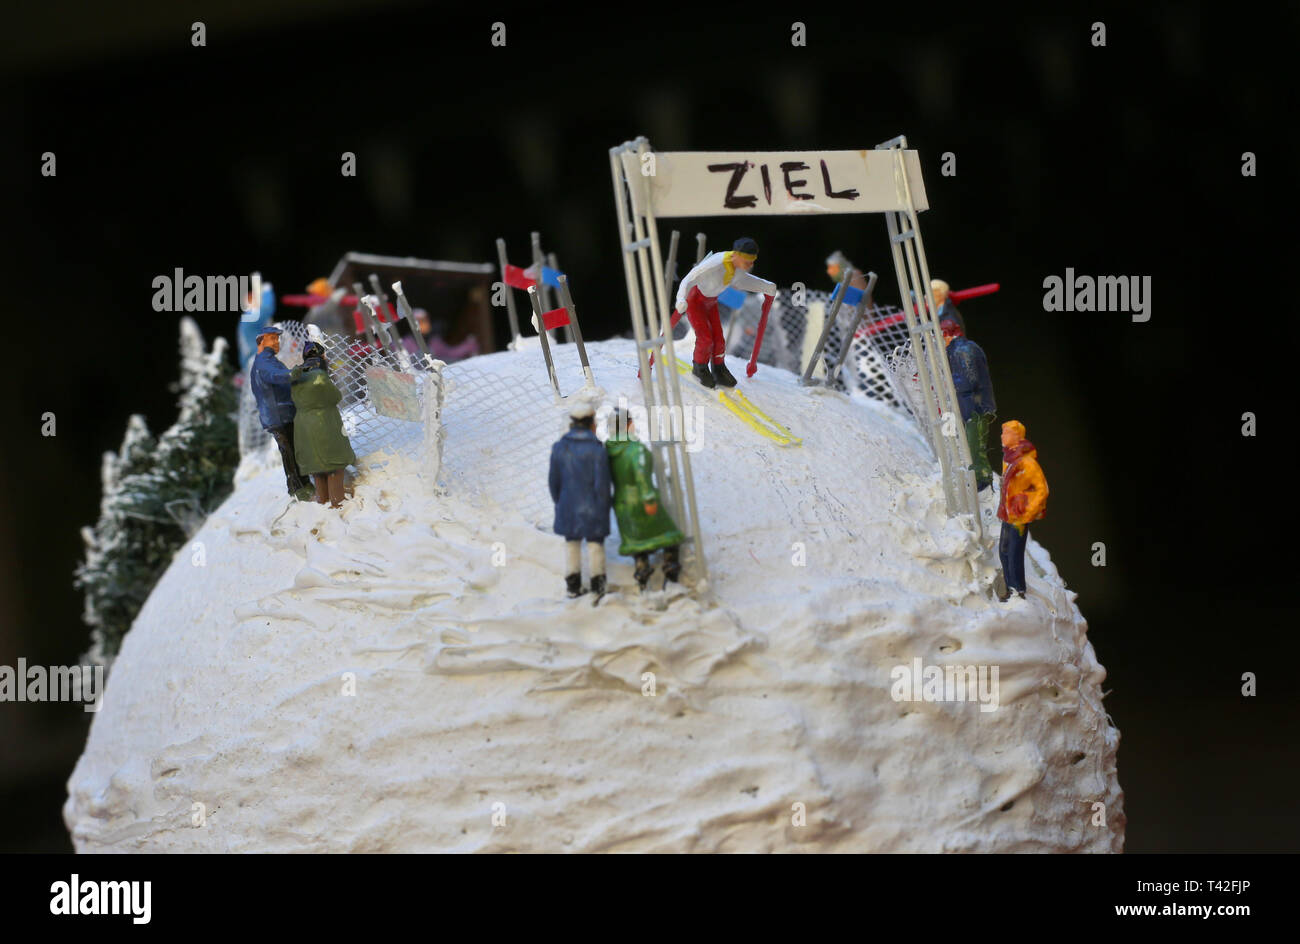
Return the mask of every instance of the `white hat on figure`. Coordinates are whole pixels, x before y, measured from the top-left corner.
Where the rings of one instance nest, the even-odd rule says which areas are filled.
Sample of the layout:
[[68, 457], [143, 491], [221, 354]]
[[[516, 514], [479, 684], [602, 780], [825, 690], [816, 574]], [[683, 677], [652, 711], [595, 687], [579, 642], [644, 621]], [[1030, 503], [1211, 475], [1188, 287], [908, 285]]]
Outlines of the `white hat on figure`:
[[587, 419], [593, 417], [597, 411], [600, 398], [598, 392], [590, 388], [584, 388], [573, 395], [568, 414], [571, 419]]

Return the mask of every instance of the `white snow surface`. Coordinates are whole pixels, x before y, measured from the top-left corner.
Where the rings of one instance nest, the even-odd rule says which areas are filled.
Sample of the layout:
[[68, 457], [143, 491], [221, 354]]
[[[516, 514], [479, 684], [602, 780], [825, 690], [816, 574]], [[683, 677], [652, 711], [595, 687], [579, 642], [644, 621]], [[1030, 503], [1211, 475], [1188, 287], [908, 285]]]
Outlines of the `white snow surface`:
[[[614, 592], [599, 605], [563, 597], [563, 542], [484, 489], [457, 491], [464, 470], [491, 457], [457, 453], [455, 389], [447, 402], [443, 495], [403, 459], [363, 478], [342, 511], [288, 500], [278, 460], [245, 463], [234, 493], [177, 555], [125, 639], [80, 761], [69, 779], [64, 817], [79, 852], [755, 851], [1122, 851], [1124, 818], [1115, 760], [1119, 736], [1102, 707], [1103, 670], [1086, 636], [1086, 624], [1044, 548], [1029, 541], [1029, 598], [1000, 604], [988, 592], [998, 564], [990, 495], [983, 546], [944, 513], [937, 466], [912, 422], [886, 405], [798, 385], [792, 373], [765, 367], [740, 387], [804, 441], [784, 448], [750, 430], [687, 376], [682, 395], [699, 423], [692, 462], [711, 577], [705, 594], [636, 592], [630, 560], [617, 556], [617, 528], [606, 542]], [[919, 658], [927, 666], [997, 665], [1001, 690], [996, 711], [970, 701], [894, 701], [891, 669]], [[479, 370], [510, 379], [549, 404], [540, 352], [526, 348], [455, 364], [462, 380]], [[589, 345], [597, 383], [640, 403], [633, 342], [613, 340]], [[556, 349], [566, 393], [579, 383], [572, 347]], [[566, 424], [561, 407], [525, 419], [558, 436]], [[522, 396], [500, 402], [502, 436], [520, 419]]]

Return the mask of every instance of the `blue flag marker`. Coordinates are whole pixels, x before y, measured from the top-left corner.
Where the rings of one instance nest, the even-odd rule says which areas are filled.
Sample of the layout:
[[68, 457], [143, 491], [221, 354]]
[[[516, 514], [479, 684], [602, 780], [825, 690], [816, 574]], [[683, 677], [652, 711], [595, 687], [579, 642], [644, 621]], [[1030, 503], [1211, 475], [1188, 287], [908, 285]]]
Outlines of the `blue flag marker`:
[[[863, 295], [863, 291], [859, 289], [850, 286], [846, 288], [845, 299], [845, 303], [851, 306], [856, 306], [861, 302]], [[829, 299], [833, 302], [839, 291], [839, 287], [837, 284]]]
[[559, 278], [563, 273], [549, 267], [543, 266], [542, 271], [542, 282], [547, 285], [551, 286], [558, 289], [560, 287]]
[[746, 298], [746, 293], [733, 287], [729, 287], [717, 296], [718, 303], [726, 306], [732, 309], [737, 309], [743, 306]]

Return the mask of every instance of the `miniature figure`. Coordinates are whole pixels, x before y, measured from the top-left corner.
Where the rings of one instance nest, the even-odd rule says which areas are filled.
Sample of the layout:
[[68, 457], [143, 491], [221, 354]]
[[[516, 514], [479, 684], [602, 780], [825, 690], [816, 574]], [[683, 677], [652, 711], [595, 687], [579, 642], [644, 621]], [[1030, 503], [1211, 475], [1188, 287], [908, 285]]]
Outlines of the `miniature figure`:
[[936, 317], [941, 327], [945, 321], [954, 321], [965, 335], [964, 320], [951, 297], [950, 286], [946, 281], [939, 279], [931, 279], [931, 285]]
[[[424, 340], [426, 350], [432, 350], [429, 346], [434, 337], [432, 325], [427, 310], [423, 308], [414, 308], [413, 314], [420, 337]], [[399, 335], [406, 350], [414, 357], [420, 354], [419, 344], [406, 321], [398, 321]]]
[[677, 581], [680, 575], [679, 546], [685, 539], [666, 511], [660, 507], [660, 496], [654, 480], [654, 462], [650, 451], [634, 437], [632, 420], [626, 409], [620, 408], [609, 417], [609, 433], [606, 443], [614, 491], [613, 504], [621, 539], [619, 554], [635, 558], [634, 576], [643, 591], [653, 571], [649, 554], [662, 548], [665, 581]]
[[581, 392], [574, 395], [574, 402], [569, 412], [572, 427], [552, 448], [549, 476], [549, 489], [555, 505], [554, 532], [564, 537], [566, 544], [566, 592], [571, 599], [587, 592], [581, 585], [581, 541], [587, 541], [592, 590], [598, 601], [606, 590], [604, 539], [611, 532], [609, 523], [611, 499], [610, 462], [604, 447], [595, 434], [595, 403]]
[[261, 299], [256, 298], [254, 292], [250, 290], [245, 298], [237, 330], [237, 348], [239, 368], [242, 372], [261, 349], [258, 345], [262, 330], [271, 325], [276, 309], [276, 302], [273, 285], [264, 281], [261, 285]]
[[279, 359], [281, 329], [276, 326], [264, 326], [256, 337], [257, 351], [250, 369], [250, 382], [262, 425], [275, 441], [279, 449], [285, 474], [288, 493], [303, 500], [310, 498], [310, 489], [303, 479], [295, 456], [294, 443], [294, 429], [295, 409], [290, 387], [291, 382], [290, 371]]
[[[413, 312], [420, 333], [429, 352], [435, 359], [450, 363], [480, 354], [477, 337], [471, 333], [457, 345], [448, 344], [443, 338], [438, 328], [434, 326], [427, 310], [423, 308], [415, 308]], [[397, 322], [399, 337], [406, 350], [415, 358], [419, 355], [418, 343], [406, 322], [403, 318]]]
[[751, 238], [743, 237], [736, 240], [731, 251], [710, 253], [682, 279], [677, 292], [675, 309], [678, 315], [685, 312], [695, 333], [695, 346], [692, 373], [707, 389], [720, 385], [734, 388], [736, 381], [724, 364], [725, 338], [721, 327], [717, 296], [729, 287], [748, 292], [759, 293], [774, 297], [777, 291], [775, 284], [750, 274], [758, 254], [758, 244]]
[[827, 275], [837, 286], [846, 270], [850, 272], [850, 287], [862, 290], [867, 289], [867, 280], [862, 271], [855, 267], [851, 261], [840, 250], [836, 250], [826, 259]]
[[352, 308], [344, 303], [347, 291], [345, 287], [332, 288], [326, 279], [318, 278], [308, 286], [307, 291], [313, 303], [303, 318], [303, 323], [318, 326], [326, 333], [344, 336], [350, 334], [350, 326]]
[[1004, 602], [1013, 590], [1023, 599], [1026, 591], [1024, 559], [1029, 523], [1045, 516], [1048, 488], [1033, 444], [1025, 438], [1025, 426], [1018, 421], [1010, 420], [1002, 424], [1003, 478], [998, 513], [1002, 526], [999, 547], [1005, 595], [998, 594]]
[[956, 320], [943, 321], [941, 327], [947, 350], [947, 356], [969, 447], [978, 490], [982, 491], [991, 485], [993, 474], [987, 455], [987, 440], [988, 426], [997, 410], [986, 357], [978, 344], [966, 337]]
[[338, 405], [343, 396], [329, 378], [322, 344], [311, 340], [303, 349], [303, 363], [291, 370], [292, 396], [297, 412], [295, 444], [301, 470], [313, 476], [317, 502], [323, 505], [328, 499], [332, 508], [340, 508], [344, 495], [344, 471], [346, 466], [356, 462], [356, 456], [344, 431]]

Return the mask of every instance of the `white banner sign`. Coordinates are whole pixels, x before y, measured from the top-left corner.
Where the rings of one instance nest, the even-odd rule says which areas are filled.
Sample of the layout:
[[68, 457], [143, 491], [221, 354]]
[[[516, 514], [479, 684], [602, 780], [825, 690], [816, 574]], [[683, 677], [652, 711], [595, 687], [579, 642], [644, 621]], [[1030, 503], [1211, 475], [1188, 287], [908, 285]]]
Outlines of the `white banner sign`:
[[[638, 205], [648, 189], [656, 218], [702, 216], [873, 213], [904, 209], [905, 201], [902, 176], [897, 174], [897, 150], [781, 152], [675, 152], [623, 153], [624, 168]], [[917, 151], [902, 151], [913, 205], [917, 211], [929, 209]]]

